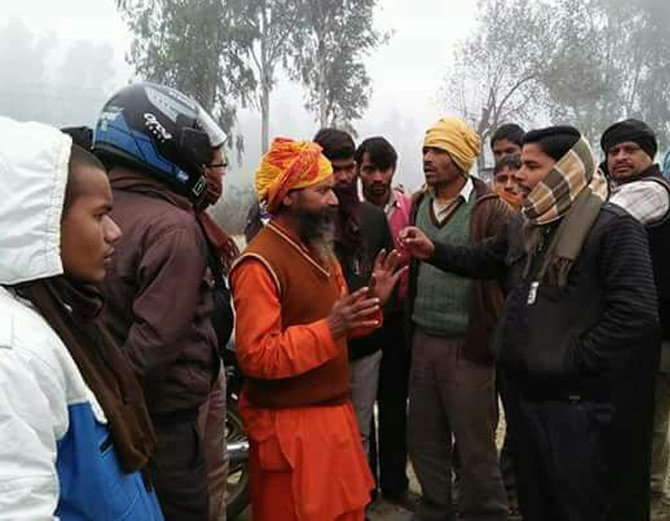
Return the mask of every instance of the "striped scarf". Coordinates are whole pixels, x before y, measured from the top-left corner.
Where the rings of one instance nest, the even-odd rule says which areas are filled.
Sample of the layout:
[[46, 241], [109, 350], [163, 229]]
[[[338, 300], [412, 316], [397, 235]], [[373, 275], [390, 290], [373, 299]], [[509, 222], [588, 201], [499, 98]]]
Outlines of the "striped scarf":
[[590, 230], [598, 216], [601, 208], [608, 196], [608, 189], [605, 175], [596, 168], [596, 163], [590, 147], [583, 136], [555, 165], [551, 172], [533, 189], [524, 202], [522, 212], [526, 220], [524, 227], [524, 236], [528, 260], [526, 267], [526, 275], [528, 275], [535, 255], [543, 246], [543, 230], [546, 225], [561, 220], [545, 252], [536, 280], [561, 287], [566, 286], [568, 273], [579, 255]]
[[608, 194], [606, 177], [597, 169], [592, 151], [587, 141], [582, 137], [555, 165], [553, 169], [531, 192], [524, 201], [522, 213], [532, 223], [539, 226], [553, 222], [566, 215], [584, 189], [589, 189], [591, 193], [605, 201]]

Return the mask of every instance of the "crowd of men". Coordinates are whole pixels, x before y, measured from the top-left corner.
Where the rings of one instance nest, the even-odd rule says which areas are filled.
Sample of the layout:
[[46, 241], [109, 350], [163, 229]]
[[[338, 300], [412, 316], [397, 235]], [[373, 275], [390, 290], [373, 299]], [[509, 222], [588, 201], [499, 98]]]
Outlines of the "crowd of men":
[[[501, 125], [489, 139], [495, 165], [490, 184], [471, 174], [482, 152], [481, 137], [458, 117], [442, 117], [425, 132], [422, 151], [425, 185], [412, 194], [393, 183], [399, 156], [385, 137], [366, 138], [357, 146], [349, 133], [332, 127], [319, 130], [310, 142], [276, 137], [253, 175], [258, 204], [251, 209], [243, 252], [206, 211], [222, 197], [225, 135], [211, 117], [186, 94], [156, 84], [140, 83], [121, 88], [103, 107], [95, 129], [62, 129], [0, 117], [0, 221], [0, 520], [220, 521], [225, 518], [225, 379], [220, 355], [234, 331], [236, 358], [246, 380], [239, 405], [250, 447], [251, 508], [253, 521], [363, 521], [377, 494], [412, 511], [415, 521], [504, 520], [519, 515], [526, 521], [645, 521], [666, 509], [670, 383], [670, 186], [660, 173], [655, 132], [640, 120], [618, 121], [602, 133], [600, 164], [586, 139], [572, 126], [554, 126], [525, 132], [516, 124]], [[422, 488], [418, 497], [409, 491], [408, 459]], [[495, 437], [504, 411], [506, 429], [500, 452]]]

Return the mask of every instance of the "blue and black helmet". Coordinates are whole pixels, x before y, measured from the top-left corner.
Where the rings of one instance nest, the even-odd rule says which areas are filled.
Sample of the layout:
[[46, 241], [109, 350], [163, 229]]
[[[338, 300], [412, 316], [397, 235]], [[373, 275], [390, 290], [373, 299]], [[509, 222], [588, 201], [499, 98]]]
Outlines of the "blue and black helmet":
[[223, 132], [195, 100], [172, 88], [150, 83], [137, 83], [120, 89], [104, 106], [95, 127], [92, 150], [109, 166], [121, 164], [147, 173], [170, 186], [172, 190], [194, 201], [200, 199], [206, 187], [203, 167], [211, 161], [212, 149], [222, 145], [226, 137]]

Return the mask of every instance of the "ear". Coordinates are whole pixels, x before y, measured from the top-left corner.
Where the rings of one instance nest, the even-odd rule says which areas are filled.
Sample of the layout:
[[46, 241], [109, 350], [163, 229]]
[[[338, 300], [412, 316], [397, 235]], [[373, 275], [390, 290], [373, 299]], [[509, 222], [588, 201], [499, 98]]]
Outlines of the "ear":
[[294, 191], [290, 191], [287, 195], [286, 194], [282, 200], [283, 207], [290, 208], [295, 204], [295, 193]]

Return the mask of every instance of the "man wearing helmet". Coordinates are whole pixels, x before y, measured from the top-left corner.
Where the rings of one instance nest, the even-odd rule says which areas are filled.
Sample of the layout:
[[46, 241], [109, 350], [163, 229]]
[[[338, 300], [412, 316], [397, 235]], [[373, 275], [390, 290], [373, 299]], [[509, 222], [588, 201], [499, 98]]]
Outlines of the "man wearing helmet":
[[116, 204], [112, 215], [125, 234], [117, 245], [117, 254], [109, 266], [105, 284], [108, 300], [104, 319], [112, 334], [127, 354], [144, 390], [158, 439], [157, 449], [151, 467], [153, 480], [167, 521], [201, 521], [208, 518], [209, 501], [201, 431], [198, 427], [198, 412], [216, 382], [220, 367], [217, 351], [217, 337], [210, 318], [213, 306], [211, 288], [207, 281], [208, 254], [206, 237], [196, 215], [207, 186], [203, 168], [212, 162], [212, 148], [223, 144], [225, 135], [196, 102], [179, 92], [160, 85], [141, 83], [122, 88], [104, 106], [95, 130], [93, 150], [107, 166]]

